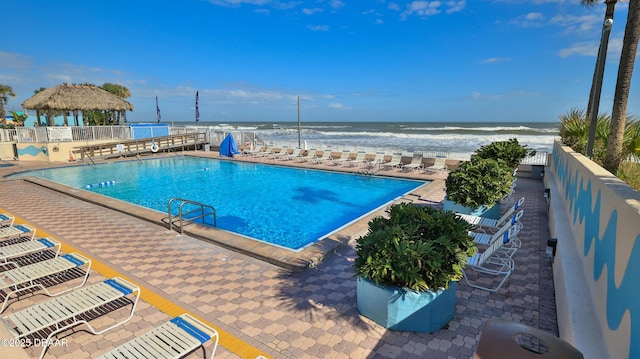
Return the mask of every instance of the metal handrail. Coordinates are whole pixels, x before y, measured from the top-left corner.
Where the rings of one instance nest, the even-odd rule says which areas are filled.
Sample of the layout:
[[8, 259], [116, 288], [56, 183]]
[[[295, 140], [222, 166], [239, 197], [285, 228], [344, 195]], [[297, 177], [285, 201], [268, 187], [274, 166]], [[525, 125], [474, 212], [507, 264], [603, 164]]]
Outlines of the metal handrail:
[[[169, 229], [172, 230], [173, 228], [173, 221], [172, 217], [171, 206], [172, 202], [177, 201], [181, 202], [178, 208], [178, 215], [180, 227], [180, 233], [184, 233], [183, 228], [184, 214], [188, 215], [193, 213], [200, 212], [200, 215], [189, 219], [189, 221], [193, 221], [201, 218], [204, 225], [205, 221], [204, 220], [207, 215], [212, 214], [213, 216], [214, 226], [217, 226], [217, 219], [215, 207], [198, 202], [180, 198], [171, 198], [168, 202], [168, 215]], [[183, 212], [182, 208], [185, 204], [189, 204], [198, 206], [201, 208], [195, 210], [184, 213]], [[205, 213], [205, 208], [211, 209], [210, 213]]]

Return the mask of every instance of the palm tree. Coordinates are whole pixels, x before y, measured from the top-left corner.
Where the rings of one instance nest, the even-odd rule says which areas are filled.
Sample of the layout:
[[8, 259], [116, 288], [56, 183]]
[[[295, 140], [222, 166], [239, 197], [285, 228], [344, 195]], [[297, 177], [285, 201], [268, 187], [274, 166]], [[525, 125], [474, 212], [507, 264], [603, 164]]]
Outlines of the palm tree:
[[[595, 129], [598, 116], [601, 90], [608, 46], [608, 42], [611, 29], [613, 23], [614, 11], [617, 0], [605, 0], [606, 8], [601, 38], [601, 41], [597, 57], [587, 109], [586, 115], [589, 120], [591, 125], [589, 131], [586, 151], [586, 155], [591, 157], [593, 148], [593, 144], [595, 140]], [[593, 0], [581, 0], [581, 5], [588, 7], [594, 6], [599, 1]]]
[[622, 160], [622, 152], [627, 113], [626, 114], [634, 65], [640, 37], [640, 0], [630, 0], [624, 38], [615, 91], [611, 121], [611, 127], [608, 139], [608, 145], [603, 165], [608, 170], [612, 173], [616, 174]]
[[7, 85], [4, 85], [0, 84], [0, 119], [2, 126], [6, 125], [6, 113], [5, 108], [4, 106], [8, 104], [9, 98], [9, 96], [14, 97], [16, 97], [16, 95], [13, 91], [12, 87]]

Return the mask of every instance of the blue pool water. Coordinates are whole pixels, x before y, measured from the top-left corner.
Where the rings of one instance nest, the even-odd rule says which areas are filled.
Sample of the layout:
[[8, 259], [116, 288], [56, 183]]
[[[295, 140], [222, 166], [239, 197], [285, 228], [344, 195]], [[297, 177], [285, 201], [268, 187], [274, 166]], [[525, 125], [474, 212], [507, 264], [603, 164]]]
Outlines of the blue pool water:
[[295, 250], [322, 238], [386, 203], [422, 185], [425, 181], [404, 180], [295, 168], [240, 162], [188, 157], [169, 158], [122, 162], [93, 166], [69, 167], [34, 171], [22, 175], [32, 175], [115, 198], [166, 213], [168, 200], [175, 197], [199, 202], [214, 206], [217, 214], [217, 227], [223, 229]]

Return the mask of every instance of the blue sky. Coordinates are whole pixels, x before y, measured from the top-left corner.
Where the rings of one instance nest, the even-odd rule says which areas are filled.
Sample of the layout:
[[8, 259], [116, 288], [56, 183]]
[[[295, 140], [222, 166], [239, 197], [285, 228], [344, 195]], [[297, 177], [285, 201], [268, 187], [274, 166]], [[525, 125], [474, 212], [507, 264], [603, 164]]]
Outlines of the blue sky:
[[[0, 47], [0, 83], [12, 86], [17, 95], [8, 106], [18, 106], [37, 89], [67, 83], [117, 83], [130, 89], [135, 110], [126, 116], [134, 122], [156, 122], [155, 97], [159, 99], [163, 122], [195, 121], [195, 92], [199, 91], [200, 120], [225, 123], [239, 121], [297, 121], [297, 95], [301, 100], [301, 117], [306, 121], [554, 121], [573, 107], [586, 108], [605, 11], [604, 3], [588, 9], [571, 0], [385, 1], [321, 0], [309, 1], [236, 0], [132, 1], [86, 1], [0, 0], [5, 26]], [[618, 3], [610, 41], [600, 110], [610, 113], [627, 13], [627, 2]], [[637, 73], [632, 84], [629, 112], [640, 116], [640, 77]]]

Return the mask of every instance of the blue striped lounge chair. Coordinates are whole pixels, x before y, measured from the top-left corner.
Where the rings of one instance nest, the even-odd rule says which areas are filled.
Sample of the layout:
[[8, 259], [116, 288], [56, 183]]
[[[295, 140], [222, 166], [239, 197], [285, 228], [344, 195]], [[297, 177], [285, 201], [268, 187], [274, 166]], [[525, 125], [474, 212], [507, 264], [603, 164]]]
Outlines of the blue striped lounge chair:
[[34, 240], [36, 232], [36, 228], [25, 224], [19, 224], [21, 225], [16, 225], [8, 227], [4, 227], [0, 228], [0, 241], [4, 241], [6, 240], [18, 238], [30, 235], [30, 240]]
[[[511, 256], [505, 256], [501, 250], [505, 244], [509, 243], [510, 239], [517, 234], [519, 230], [519, 226], [512, 226], [509, 230], [503, 234], [503, 239], [499, 239], [494, 241], [482, 252], [468, 258], [466, 266], [463, 270], [463, 276], [467, 284], [471, 287], [486, 290], [492, 292], [499, 290], [514, 269], [514, 262]], [[500, 280], [496, 286], [485, 286], [469, 279], [468, 274], [471, 271], [477, 272], [479, 275], [484, 274], [495, 276]]]
[[[55, 335], [68, 330], [84, 323], [92, 334], [101, 334], [127, 322], [132, 318], [140, 295], [140, 288], [122, 278], [116, 277], [70, 292], [66, 294], [32, 306], [3, 317], [0, 321], [15, 339], [30, 338], [47, 335], [46, 339], [39, 341], [43, 344], [39, 358], [42, 359], [48, 347]], [[110, 305], [117, 303], [122, 303], [126, 299], [132, 305], [129, 316], [105, 328], [99, 329], [95, 328], [90, 322], [96, 311], [103, 313], [107, 311], [112, 312], [122, 307], [122, 304]]]
[[0, 216], [0, 228], [3, 227], [9, 227], [13, 226], [15, 219], [15, 217], [8, 213], [1, 213]]
[[98, 357], [98, 359], [114, 359], [125, 358], [148, 359], [173, 358], [182, 358], [200, 348], [204, 351], [202, 357], [206, 357], [205, 343], [211, 340], [213, 343], [210, 358], [214, 357], [217, 348], [219, 337], [218, 332], [214, 329], [188, 314], [183, 314], [125, 343]]
[[12, 261], [13, 259], [48, 250], [53, 250], [56, 258], [58, 256], [61, 248], [61, 243], [49, 237], [25, 242], [16, 243], [11, 245], [0, 247], [0, 266], [9, 265], [15, 267], [19, 267], [16, 263]]
[[[91, 260], [76, 253], [61, 255], [54, 258], [4, 271], [0, 276], [0, 297], [4, 295], [3, 305], [0, 308], [0, 313], [6, 309], [9, 299], [13, 296], [19, 297], [20, 293], [26, 292], [31, 293], [35, 290], [42, 290], [47, 296], [56, 296], [72, 290], [81, 287], [86, 283], [91, 265]], [[44, 279], [51, 279], [57, 277], [64, 280], [64, 274], [73, 269], [79, 268], [86, 265], [85, 273], [80, 284], [53, 294], [42, 284]]]
[[498, 219], [485, 218], [483, 217], [465, 214], [457, 213], [458, 217], [475, 226], [479, 228], [485, 228], [491, 231], [494, 231], [503, 226], [505, 222], [512, 218], [513, 213], [524, 204], [525, 199], [523, 196], [517, 203], [509, 207], [502, 216]]

